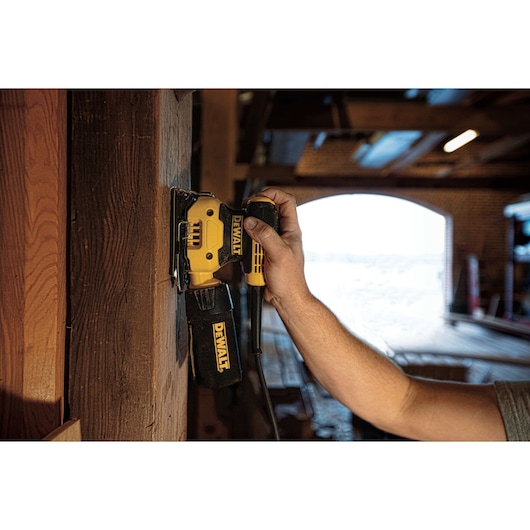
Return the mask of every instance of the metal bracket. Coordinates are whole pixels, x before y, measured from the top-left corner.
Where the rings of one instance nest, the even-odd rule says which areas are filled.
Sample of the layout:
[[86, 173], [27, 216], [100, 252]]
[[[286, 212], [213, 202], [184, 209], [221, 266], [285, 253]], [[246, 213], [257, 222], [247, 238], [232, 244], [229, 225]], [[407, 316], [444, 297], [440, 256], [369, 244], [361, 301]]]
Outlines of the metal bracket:
[[170, 190], [170, 263], [169, 273], [171, 278], [172, 286], [176, 286], [179, 293], [183, 292], [188, 281], [187, 272], [185, 250], [187, 245], [188, 231], [188, 222], [182, 217], [184, 214], [179, 199], [181, 191], [173, 186]]

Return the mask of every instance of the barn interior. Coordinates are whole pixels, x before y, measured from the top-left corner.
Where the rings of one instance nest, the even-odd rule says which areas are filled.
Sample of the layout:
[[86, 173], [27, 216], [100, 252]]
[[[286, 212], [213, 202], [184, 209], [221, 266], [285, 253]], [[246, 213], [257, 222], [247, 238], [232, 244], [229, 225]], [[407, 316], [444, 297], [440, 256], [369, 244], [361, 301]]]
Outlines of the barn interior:
[[[159, 441], [270, 440], [272, 433], [261, 386], [248, 356], [249, 328], [246, 289], [238, 264], [220, 270], [218, 276], [231, 286], [244, 369], [244, 381], [227, 389], [211, 390], [197, 385], [190, 373], [187, 326], [183, 300], [170, 282], [170, 187], [211, 192], [224, 203], [238, 208], [244, 198], [269, 185], [295, 194], [299, 207], [334, 196], [368, 194], [402, 199], [443, 215], [446, 223], [443, 281], [443, 314], [435, 330], [398, 338], [380, 331], [367, 338], [406, 371], [419, 376], [476, 383], [530, 378], [530, 179], [530, 91], [521, 89], [395, 89], [334, 90], [258, 89], [62, 90], [0, 90], [0, 174], [5, 192], [0, 196], [1, 278], [0, 438], [4, 440], [124, 440]], [[351, 414], [311, 374], [272, 308], [264, 306], [263, 365], [282, 440], [340, 441], [397, 440]], [[478, 136], [454, 151], [445, 151], [446, 142], [471, 129]], [[360, 225], [333, 227], [346, 235], [358, 230], [369, 234], [375, 218]]]

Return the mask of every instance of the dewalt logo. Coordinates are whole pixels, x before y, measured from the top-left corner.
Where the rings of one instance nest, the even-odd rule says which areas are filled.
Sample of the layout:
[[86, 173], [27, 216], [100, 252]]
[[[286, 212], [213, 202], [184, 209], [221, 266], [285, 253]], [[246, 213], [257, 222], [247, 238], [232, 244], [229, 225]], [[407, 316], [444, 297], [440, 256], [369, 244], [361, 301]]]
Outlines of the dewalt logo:
[[232, 244], [231, 251], [232, 255], [242, 255], [242, 229], [243, 215], [232, 215]]
[[219, 373], [223, 373], [225, 370], [230, 369], [230, 365], [228, 348], [226, 334], [226, 327], [224, 322], [221, 322], [212, 324], [213, 330], [217, 370]]

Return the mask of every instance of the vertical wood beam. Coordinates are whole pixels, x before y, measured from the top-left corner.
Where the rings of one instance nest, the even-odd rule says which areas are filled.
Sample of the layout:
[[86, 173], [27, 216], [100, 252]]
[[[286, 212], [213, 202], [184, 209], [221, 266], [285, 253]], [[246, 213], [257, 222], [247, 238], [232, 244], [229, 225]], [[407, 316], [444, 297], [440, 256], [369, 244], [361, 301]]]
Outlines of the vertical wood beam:
[[0, 94], [0, 262], [0, 439], [40, 439], [61, 425], [63, 416], [66, 315], [66, 178], [67, 107], [65, 90], [3, 90]]
[[200, 185], [201, 191], [212, 192], [220, 201], [230, 204], [234, 201], [234, 187], [238, 132], [238, 112], [237, 108], [238, 96], [237, 90], [202, 90], [201, 95], [202, 99], [201, 138], [202, 142], [201, 157], [201, 176]]
[[168, 206], [170, 186], [190, 188], [192, 148], [192, 94], [180, 92], [175, 95], [171, 90], [162, 90], [160, 94], [159, 154], [160, 166], [158, 174], [159, 181], [155, 217], [159, 221], [156, 230], [158, 257], [158, 265], [155, 270], [154, 293], [154, 332], [159, 351], [158, 360], [153, 378], [153, 386], [155, 390], [155, 419], [151, 440], [184, 440], [187, 434], [188, 372], [187, 356], [188, 346], [187, 324], [183, 295], [176, 295], [176, 289], [170, 287], [168, 282], [170, 210]]
[[74, 91], [72, 99], [71, 284], [71, 325], [69, 395], [71, 416], [81, 419], [83, 440], [182, 440], [186, 438], [187, 375], [186, 330], [176, 291], [171, 285], [169, 275], [169, 191], [171, 184], [189, 188], [191, 153], [191, 95], [178, 98], [172, 90], [120, 91]]

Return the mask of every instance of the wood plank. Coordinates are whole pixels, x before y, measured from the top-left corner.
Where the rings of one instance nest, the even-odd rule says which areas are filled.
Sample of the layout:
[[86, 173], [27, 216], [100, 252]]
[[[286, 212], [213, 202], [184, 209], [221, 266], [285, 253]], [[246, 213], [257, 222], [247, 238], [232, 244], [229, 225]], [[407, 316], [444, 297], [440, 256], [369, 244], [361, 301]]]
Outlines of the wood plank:
[[169, 190], [172, 186], [189, 187], [192, 151], [191, 133], [192, 121], [192, 93], [179, 93], [176, 99], [170, 90], [162, 90], [160, 94], [159, 154], [160, 164], [155, 210], [156, 227], [155, 232], [156, 265], [154, 283], [154, 329], [155, 343], [163, 347], [153, 353], [159, 357], [153, 379], [156, 404], [152, 438], [156, 440], [172, 439], [181, 440], [186, 439], [187, 411], [188, 360], [187, 356], [188, 346], [187, 324], [183, 295], [177, 296], [174, 288], [169, 288], [168, 272], [169, 254], [169, 225], [170, 221]]
[[81, 424], [80, 420], [76, 419], [74, 420], [70, 420], [50, 433], [50, 434], [43, 438], [43, 441], [57, 441], [61, 442], [66, 441], [82, 441], [82, 437]]
[[0, 94], [0, 213], [0, 276], [2, 283], [0, 291], [0, 351], [0, 437], [4, 439], [39, 439], [61, 424], [63, 415], [66, 305], [66, 147], [67, 138], [66, 92], [58, 90], [2, 90]]
[[282, 375], [281, 353], [277, 351], [274, 336], [269, 333], [264, 331], [262, 334], [263, 349], [263, 353], [261, 357], [262, 366], [268, 388], [283, 388], [285, 387]]
[[496, 381], [518, 381], [530, 380], [530, 366], [524, 366], [513, 364], [504, 364], [500, 362], [495, 362], [479, 361], [475, 360], [471, 366], [469, 382], [474, 383], [490, 383]]
[[[496, 158], [500, 157], [517, 148], [524, 145], [530, 141], [530, 134], [525, 134], [521, 135], [504, 137], [492, 143], [473, 156], [464, 158], [451, 167], [437, 173], [437, 177], [446, 177], [461, 170], [474, 166], [488, 162]], [[526, 164], [521, 164], [521, 169], [526, 168]]]
[[276, 333], [274, 338], [277, 351], [279, 352], [279, 358], [281, 362], [281, 372], [284, 386], [288, 388], [291, 387], [302, 387], [306, 385], [303, 377], [302, 367], [296, 356], [296, 351], [292, 341], [289, 336], [282, 333]]
[[231, 204], [234, 199], [234, 176], [236, 160], [239, 125], [237, 111], [237, 90], [203, 90], [201, 93], [202, 101], [201, 136], [202, 145], [201, 154], [201, 164], [200, 191], [211, 192], [224, 203]]
[[191, 151], [191, 94], [177, 100], [172, 90], [109, 91], [75, 91], [72, 98], [71, 273], [71, 323], [69, 397], [71, 416], [82, 419], [84, 440], [182, 440], [186, 438], [187, 366], [187, 328], [182, 322], [183, 312], [175, 289], [171, 287], [169, 275], [169, 191], [171, 184], [189, 188]]
[[[506, 162], [501, 159], [494, 162], [479, 164], [458, 166], [460, 160], [459, 156], [441, 156], [435, 152], [421, 151], [425, 147], [432, 147], [431, 141], [440, 142], [441, 136], [430, 133], [411, 150], [420, 149], [421, 159], [416, 160], [415, 164], [408, 164], [399, 168], [399, 178], [416, 177], [438, 179], [442, 176], [444, 171], [450, 171], [455, 178], [469, 177], [485, 179], [495, 177], [500, 180], [510, 177], [524, 177], [527, 170], [525, 164], [515, 164], [511, 162]], [[300, 177], [321, 177], [332, 176], [386, 178], [396, 172], [393, 167], [378, 169], [363, 168], [352, 161], [352, 156], [358, 146], [358, 142], [353, 139], [342, 139], [327, 142], [316, 152], [310, 147], [306, 148], [296, 167], [296, 174]], [[480, 148], [471, 150], [482, 156], [495, 146], [495, 153], [500, 151], [496, 148], [497, 142], [481, 142]], [[506, 143], [502, 142], [505, 147]]]
[[265, 129], [272, 131], [284, 130], [297, 131], [327, 132], [338, 131], [342, 130], [346, 131], [350, 129], [347, 123], [342, 123], [334, 106], [320, 103], [295, 102], [292, 100], [289, 102], [274, 102], [266, 123]]
[[346, 109], [351, 128], [358, 131], [391, 130], [399, 130], [444, 131], [448, 134], [459, 134], [469, 128], [477, 129], [483, 135], [497, 135], [527, 133], [530, 129], [530, 108], [523, 104], [504, 105], [482, 109], [465, 106], [453, 105], [445, 105], [429, 106], [424, 104], [408, 102], [399, 103], [377, 102], [347, 102]]
[[425, 173], [421, 175], [421, 170], [416, 170], [414, 176], [384, 176], [371, 172], [354, 173], [350, 171], [344, 174], [331, 172], [308, 175], [299, 173], [297, 168], [293, 166], [252, 166], [248, 168], [247, 178], [261, 181], [263, 185], [312, 187], [357, 188], [373, 189], [388, 188], [418, 188], [441, 189], [476, 189], [519, 190], [523, 193], [528, 191], [528, 175], [508, 176], [501, 169], [494, 175], [483, 176], [478, 174], [478, 169], [475, 176], [448, 178], [429, 178]]
[[347, 119], [338, 121], [333, 119], [332, 108], [321, 105], [276, 103], [273, 108], [266, 127], [269, 130], [302, 130], [316, 132], [348, 132], [356, 131], [361, 132], [403, 130], [421, 130], [425, 132], [445, 132], [449, 135], [458, 134], [469, 128], [477, 129], [484, 135], [522, 134], [530, 131], [529, 105], [524, 103], [517, 103], [493, 106], [486, 108], [479, 108], [461, 105], [431, 105], [410, 101], [396, 102], [351, 101], [343, 103]]
[[421, 140], [406, 153], [391, 164], [389, 169], [385, 170], [387, 175], [403, 170], [408, 166], [414, 163], [424, 155], [429, 152], [441, 142], [446, 136], [444, 132], [432, 132], [426, 134]]

